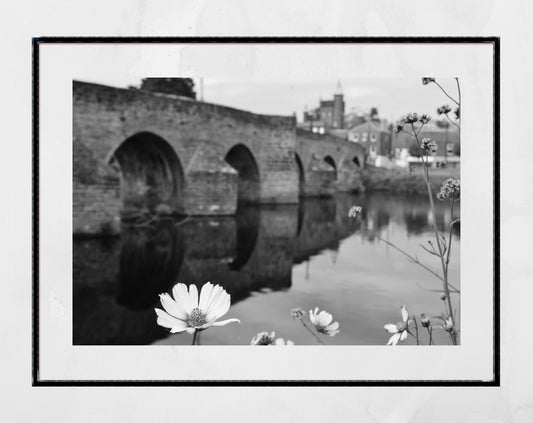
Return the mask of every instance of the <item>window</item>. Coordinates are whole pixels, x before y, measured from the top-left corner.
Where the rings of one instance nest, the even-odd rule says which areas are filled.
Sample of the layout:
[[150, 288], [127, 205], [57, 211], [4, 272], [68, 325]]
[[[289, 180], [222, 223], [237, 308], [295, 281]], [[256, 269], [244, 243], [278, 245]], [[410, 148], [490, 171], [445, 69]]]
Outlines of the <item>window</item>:
[[318, 132], [318, 128], [317, 127], [313, 127], [312, 130], [313, 133], [317, 133]]
[[374, 133], [372, 133], [370, 137], [371, 142], [376, 142], [377, 138], [377, 135]]
[[454, 144], [449, 143], [449, 144], [446, 145], [446, 150], [448, 154], [453, 154], [454, 152]]
[[367, 137], [368, 135], [366, 132], [362, 134], [362, 142], [366, 142], [367, 141]]
[[320, 127], [318, 132], [321, 134], [324, 134], [325, 132], [325, 131], [324, 127]]
[[357, 133], [352, 133], [352, 138], [354, 142], [359, 142], [359, 134]]
[[376, 155], [376, 147], [375, 145], [371, 145], [370, 148], [370, 154], [374, 155], [375, 153]]

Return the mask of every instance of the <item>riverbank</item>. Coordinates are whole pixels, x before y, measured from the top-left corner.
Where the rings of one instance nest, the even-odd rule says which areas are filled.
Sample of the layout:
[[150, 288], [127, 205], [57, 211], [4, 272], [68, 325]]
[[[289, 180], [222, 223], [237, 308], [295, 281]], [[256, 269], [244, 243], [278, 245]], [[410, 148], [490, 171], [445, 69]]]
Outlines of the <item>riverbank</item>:
[[[422, 168], [417, 168], [410, 170], [407, 168], [401, 168], [387, 169], [368, 165], [361, 174], [366, 192], [388, 192], [396, 194], [410, 194], [427, 195], [427, 190], [422, 173]], [[460, 172], [459, 168], [451, 168], [447, 169], [430, 169], [430, 181], [432, 186], [433, 192], [437, 192], [443, 181], [450, 177], [459, 178]]]

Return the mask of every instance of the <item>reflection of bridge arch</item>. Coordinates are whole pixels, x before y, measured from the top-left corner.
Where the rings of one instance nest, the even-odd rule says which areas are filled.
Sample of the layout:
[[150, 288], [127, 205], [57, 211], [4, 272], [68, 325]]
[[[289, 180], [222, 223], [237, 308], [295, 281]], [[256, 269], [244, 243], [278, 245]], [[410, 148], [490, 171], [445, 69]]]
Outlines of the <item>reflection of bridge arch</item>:
[[324, 161], [334, 169], [334, 180], [337, 180], [337, 166], [335, 161], [332, 157], [328, 155], [329, 156], [324, 157]]
[[242, 144], [237, 144], [229, 150], [225, 157], [226, 162], [230, 164], [238, 173], [238, 203], [253, 203], [259, 201], [260, 187], [260, 177], [257, 162], [249, 148]]
[[173, 148], [162, 138], [150, 132], [140, 132], [124, 140], [114, 152], [110, 160], [110, 164], [118, 163], [121, 173], [121, 184], [122, 212], [127, 215], [131, 213], [135, 214], [145, 211], [153, 212], [176, 213], [181, 212], [181, 200], [180, 196], [182, 191], [184, 178], [181, 164]]
[[298, 188], [299, 197], [301, 197], [305, 195], [305, 174], [303, 165], [300, 157], [297, 152], [296, 154], [295, 152], [295, 160], [297, 165], [298, 173], [298, 179], [299, 183]]
[[157, 300], [159, 294], [168, 291], [174, 284], [183, 262], [184, 252], [184, 240], [180, 235], [173, 221], [169, 221], [165, 224], [140, 230], [137, 228], [127, 229], [123, 232], [121, 245], [120, 260], [119, 264], [120, 292], [117, 298], [118, 303], [132, 310], [144, 310], [152, 307]]

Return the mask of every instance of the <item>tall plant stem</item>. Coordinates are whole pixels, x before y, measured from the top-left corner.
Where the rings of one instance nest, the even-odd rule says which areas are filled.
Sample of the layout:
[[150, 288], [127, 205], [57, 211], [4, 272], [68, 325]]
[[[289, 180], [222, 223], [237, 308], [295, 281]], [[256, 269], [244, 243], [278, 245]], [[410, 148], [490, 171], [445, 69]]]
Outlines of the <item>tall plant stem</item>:
[[416, 319], [416, 318], [413, 317], [413, 321], [415, 325], [416, 341], [418, 346], [419, 345], [420, 345], [419, 337], [418, 326]]
[[432, 330], [429, 325], [426, 329], [427, 329], [429, 336], [429, 345], [434, 345], [434, 344], [432, 336]]
[[309, 328], [303, 319], [300, 320], [302, 324], [313, 336], [319, 343], [325, 345], [325, 343]]
[[[435, 81], [433, 81], [441, 90], [443, 93], [457, 105], [459, 106], [460, 104], [460, 100], [459, 102], [449, 95], [446, 91], [440, 84]], [[457, 78], [456, 79], [458, 82]]]
[[[373, 235], [378, 239], [396, 250], [408, 258], [412, 262], [418, 265], [436, 277], [444, 283], [444, 278], [435, 271], [431, 269], [421, 262], [415, 257], [411, 255], [397, 246], [391, 242], [382, 238], [379, 235], [375, 234]], [[449, 283], [450, 288], [455, 292], [459, 293], [461, 291]]]
[[[429, 171], [428, 167], [429, 159], [423, 152], [420, 141], [413, 123], [411, 123], [415, 139], [422, 159], [424, 172], [423, 173], [427, 189], [433, 220], [433, 225], [434, 233], [443, 272], [443, 288], [450, 318], [452, 319], [452, 323], [454, 324], [453, 310], [452, 307], [449, 287], [447, 279], [447, 268], [437, 226], [437, 217], [429, 175]], [[456, 340], [453, 336], [452, 340], [456, 345]], [[427, 159], [424, 161], [424, 156]]]

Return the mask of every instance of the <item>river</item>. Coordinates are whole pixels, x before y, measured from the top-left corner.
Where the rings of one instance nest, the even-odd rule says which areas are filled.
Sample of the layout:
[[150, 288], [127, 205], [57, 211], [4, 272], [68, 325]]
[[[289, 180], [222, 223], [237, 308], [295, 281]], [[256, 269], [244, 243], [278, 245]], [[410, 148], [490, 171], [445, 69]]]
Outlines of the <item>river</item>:
[[[170, 291], [175, 282], [203, 284], [208, 281], [221, 284], [232, 296], [232, 306], [224, 318], [237, 317], [242, 323], [208, 329], [199, 335], [200, 345], [246, 345], [260, 331], [275, 331], [277, 337], [292, 340], [296, 345], [313, 344], [317, 342], [290, 314], [291, 308], [300, 307], [307, 311], [315, 307], [327, 310], [340, 324], [340, 332], [334, 337], [320, 336], [327, 345], [385, 345], [390, 336], [383, 328], [384, 324], [401, 321], [400, 306], [404, 304], [412, 315], [436, 316], [444, 311], [444, 303], [440, 298], [441, 281], [382, 241], [379, 237], [416, 256], [433, 269], [438, 269], [441, 263], [419, 246], [432, 239], [431, 220], [427, 198], [374, 193], [363, 195], [338, 195], [334, 198], [304, 199], [297, 205], [269, 205], [239, 208], [237, 216], [185, 218], [163, 221], [145, 228], [124, 228], [120, 237], [73, 239], [73, 340], [75, 345], [114, 345], [191, 344], [192, 336], [186, 333], [171, 335], [156, 323], [155, 307], [160, 307], [158, 294]], [[460, 236], [457, 228], [452, 238], [450, 281], [460, 289]], [[450, 220], [450, 211], [438, 201], [437, 224], [444, 231]], [[357, 221], [347, 217], [350, 205], [360, 205], [365, 210]], [[443, 330], [435, 327], [434, 336], [437, 344], [449, 344], [449, 338]], [[451, 295], [457, 322], [460, 322], [459, 293]], [[421, 340], [427, 343], [424, 331]], [[410, 337], [405, 344], [415, 342]]]

